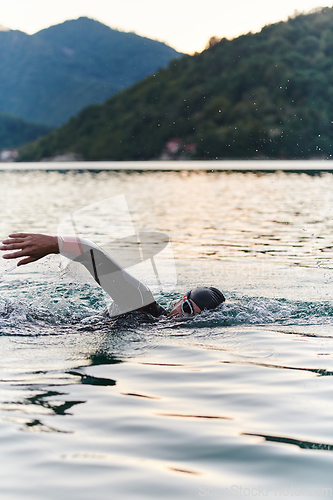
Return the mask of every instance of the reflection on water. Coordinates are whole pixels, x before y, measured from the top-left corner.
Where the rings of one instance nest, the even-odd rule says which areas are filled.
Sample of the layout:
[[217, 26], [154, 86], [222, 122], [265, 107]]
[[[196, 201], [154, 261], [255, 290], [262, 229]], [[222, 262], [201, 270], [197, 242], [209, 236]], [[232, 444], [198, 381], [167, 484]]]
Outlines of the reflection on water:
[[310, 442], [297, 440], [285, 437], [272, 436], [262, 435], [258, 434], [244, 433], [244, 435], [255, 436], [264, 438], [267, 442], [273, 442], [289, 444], [297, 446], [303, 449], [320, 450], [333, 451], [333, 445], [329, 444]]
[[[332, 293], [332, 218], [333, 175], [179, 172], [129, 173], [0, 172], [2, 190], [0, 234], [21, 230], [55, 233], [59, 221], [72, 211], [114, 195], [125, 194], [136, 228], [162, 232], [171, 238], [177, 264], [178, 284], [174, 292], [160, 293], [156, 299], [168, 309], [180, 294], [198, 284], [212, 284], [222, 289], [228, 299], [219, 310], [184, 321], [164, 318], [160, 320], [129, 316], [112, 321], [103, 314], [107, 300], [95, 284], [73, 280], [73, 276], [59, 276], [57, 257], [0, 276], [0, 434], [4, 459], [0, 476], [2, 493], [6, 498], [43, 500], [69, 496], [82, 499], [117, 497], [135, 499], [180, 498], [189, 500], [228, 488], [253, 487], [330, 487], [332, 464], [332, 430], [333, 316]], [[87, 220], [87, 232], [97, 239], [108, 221], [106, 213], [100, 225]], [[8, 268], [2, 260], [0, 272]], [[267, 496], [275, 497], [273, 488]]]
[[[21, 173], [0, 172], [1, 187], [7, 195], [0, 200], [2, 215], [0, 234], [5, 235], [10, 231], [28, 230], [54, 232], [57, 225], [67, 214], [88, 204], [121, 194], [125, 194], [135, 224], [141, 229], [161, 231], [172, 237], [172, 241], [178, 257], [186, 255], [186, 258], [235, 259], [254, 257], [266, 260], [270, 258], [285, 264], [315, 267], [331, 265], [333, 243], [332, 228], [333, 175], [326, 173], [316, 176], [300, 174], [273, 173], [264, 175], [259, 173], [204, 173], [200, 172], [126, 173], [104, 172], [97, 173], [63, 174], [55, 172]], [[93, 226], [87, 229], [91, 234], [98, 233], [98, 227]], [[101, 226], [109, 221], [100, 220]]]
[[90, 376], [83, 373], [78, 372], [80, 371], [70, 370], [69, 374], [77, 376], [82, 384], [96, 385], [105, 386], [112, 386], [116, 385], [116, 381], [109, 379], [98, 377]]

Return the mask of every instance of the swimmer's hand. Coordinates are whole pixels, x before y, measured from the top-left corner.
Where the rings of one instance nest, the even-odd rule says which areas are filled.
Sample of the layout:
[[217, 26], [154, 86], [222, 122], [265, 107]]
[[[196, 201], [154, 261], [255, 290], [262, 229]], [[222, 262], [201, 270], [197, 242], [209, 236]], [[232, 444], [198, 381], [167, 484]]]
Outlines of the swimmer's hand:
[[58, 239], [57, 237], [40, 234], [21, 233], [9, 234], [8, 239], [4, 240], [0, 248], [1, 251], [16, 250], [3, 256], [4, 259], [15, 259], [21, 257], [25, 257], [17, 263], [18, 266], [34, 262], [48, 255], [53, 253], [57, 254], [59, 251]]

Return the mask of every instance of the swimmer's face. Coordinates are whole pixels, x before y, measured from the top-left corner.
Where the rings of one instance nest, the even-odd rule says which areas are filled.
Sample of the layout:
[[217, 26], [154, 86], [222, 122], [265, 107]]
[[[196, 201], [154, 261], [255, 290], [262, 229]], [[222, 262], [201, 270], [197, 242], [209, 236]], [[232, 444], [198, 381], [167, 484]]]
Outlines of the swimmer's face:
[[[187, 299], [186, 294], [185, 296], [176, 302], [175, 303], [172, 309], [168, 315], [168, 316], [172, 316], [189, 317], [193, 315], [197, 314], [201, 312], [200, 308], [190, 299]], [[193, 310], [193, 314], [188, 314], [183, 311], [183, 307], [182, 307], [185, 301], [189, 301], [191, 305]]]

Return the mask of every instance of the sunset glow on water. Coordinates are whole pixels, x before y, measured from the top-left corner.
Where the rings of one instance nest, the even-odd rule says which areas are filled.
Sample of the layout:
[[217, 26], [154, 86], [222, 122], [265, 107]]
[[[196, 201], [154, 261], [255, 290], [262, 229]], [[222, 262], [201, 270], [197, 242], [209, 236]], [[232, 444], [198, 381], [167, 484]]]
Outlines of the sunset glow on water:
[[[104, 321], [105, 298], [98, 287], [78, 277], [59, 273], [57, 256], [17, 270], [9, 270], [13, 265], [1, 260], [0, 339], [2, 358], [0, 370], [0, 428], [4, 460], [0, 474], [2, 495], [13, 499], [100, 498], [119, 497], [135, 499], [220, 497], [253, 496], [260, 490], [273, 499], [281, 490], [300, 497], [330, 495], [332, 462], [332, 386], [333, 328], [332, 275], [333, 177], [332, 173], [258, 172], [209, 172], [210, 166], [197, 171], [103, 171], [98, 164], [95, 171], [1, 171], [1, 238], [14, 231], [56, 233], [59, 222], [69, 213], [112, 196], [124, 194], [136, 228], [167, 233], [172, 243], [178, 280], [174, 291], [159, 293], [156, 299], [168, 309], [179, 296], [197, 285], [215, 285], [225, 293], [226, 301], [219, 310], [182, 321], [166, 318], [145, 323], [132, 321]], [[106, 214], [98, 220], [86, 221], [92, 240], [100, 238], [106, 223], [113, 224]]]

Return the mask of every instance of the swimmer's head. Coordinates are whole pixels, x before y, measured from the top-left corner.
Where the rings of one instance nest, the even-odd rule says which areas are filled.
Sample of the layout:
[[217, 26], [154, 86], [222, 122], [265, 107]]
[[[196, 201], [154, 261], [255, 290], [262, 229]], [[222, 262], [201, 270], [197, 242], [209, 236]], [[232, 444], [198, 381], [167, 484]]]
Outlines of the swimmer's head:
[[225, 298], [221, 291], [213, 287], [198, 287], [187, 293], [187, 298], [191, 300], [199, 307], [201, 311], [206, 310], [210, 310], [214, 309], [224, 302]]
[[188, 292], [182, 299], [181, 299], [175, 303], [173, 308], [169, 314], [169, 316], [175, 315], [182, 316], [189, 316], [197, 314], [205, 310], [212, 310], [216, 308], [225, 301], [224, 295], [217, 289], [213, 287], [198, 287]]

